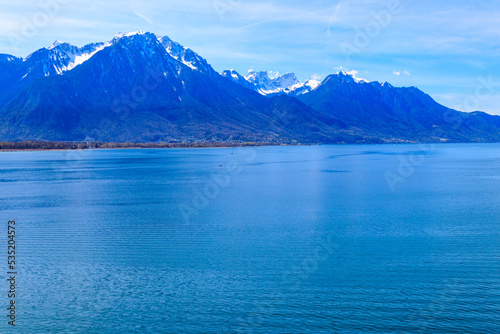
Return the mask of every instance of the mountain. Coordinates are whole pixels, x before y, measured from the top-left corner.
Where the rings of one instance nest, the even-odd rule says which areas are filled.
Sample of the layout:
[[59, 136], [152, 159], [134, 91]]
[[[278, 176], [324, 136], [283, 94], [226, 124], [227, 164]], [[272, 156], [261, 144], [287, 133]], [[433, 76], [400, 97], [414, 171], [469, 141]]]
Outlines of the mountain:
[[164, 46], [169, 55], [192, 69], [208, 75], [215, 75], [216, 73], [213, 69], [207, 62], [207, 61], [190, 49], [181, 45], [178, 43], [173, 41], [166, 36], [159, 38], [160, 43]]
[[303, 83], [298, 84], [300, 85], [295, 85], [289, 88], [288, 91], [285, 91], [286, 94], [292, 96], [296, 96], [296, 97], [310, 92], [318, 87], [321, 83], [320, 81], [310, 79]]
[[397, 88], [387, 83], [371, 82], [357, 79], [344, 72], [328, 76], [314, 91], [297, 97], [303, 102], [319, 112], [339, 118], [348, 124], [354, 124], [368, 137], [380, 138], [383, 142], [411, 141], [418, 142], [455, 142], [500, 141], [500, 116], [493, 116], [483, 113], [464, 113], [442, 106], [416, 87]]
[[267, 95], [285, 92], [285, 91], [291, 87], [300, 83], [296, 77], [293, 73], [288, 73], [284, 75], [276, 77], [271, 79], [266, 71], [250, 71], [245, 77], [246, 80], [252, 84], [255, 88], [255, 90], [264, 95]]
[[[58, 43], [48, 48], [39, 50], [22, 61], [13, 59], [7, 67], [12, 70], [11, 79], [12, 86], [18, 88], [3, 95], [6, 102], [0, 111], [0, 139], [6, 140], [83, 140], [90, 138], [103, 141], [183, 141], [187, 142], [220, 141], [262, 141], [279, 143], [308, 142], [335, 142], [339, 140], [351, 140], [352, 134], [341, 135], [344, 124], [334, 117], [321, 115], [298, 100], [284, 96], [268, 98], [234, 83], [221, 76], [201, 57], [164, 37], [160, 38], [153, 34], [145, 32], [120, 34], [108, 42], [84, 48], [87, 53], [68, 45]], [[87, 54], [93, 53], [88, 59], [73, 67], [70, 54]], [[38, 61], [30, 65], [35, 54]]]
[[55, 41], [50, 47], [41, 49], [31, 54], [25, 59], [26, 77], [32, 76], [37, 78], [41, 76], [48, 76], [62, 74], [62, 72], [68, 71], [83, 63], [90, 58], [97, 52], [110, 44], [98, 43], [90, 44], [80, 48], [69, 44], [58, 41]]
[[198, 54], [165, 36], [160, 37], [148, 32], [140, 31], [132, 33], [120, 33], [109, 41], [90, 44], [80, 47], [57, 41], [50, 46], [36, 51], [24, 59], [0, 53], [0, 141], [31, 140], [165, 142], [216, 142], [327, 143], [444, 142], [483, 142], [500, 141], [500, 117], [479, 112], [464, 113], [444, 107], [415, 87], [397, 88], [387, 83], [371, 82], [360, 80], [344, 72], [330, 75], [321, 83], [311, 80], [302, 84], [293, 73], [272, 77], [266, 72], [250, 72], [244, 77], [232, 69], [218, 74], [207, 61]]
[[257, 90], [254, 84], [248, 81], [241, 75], [236, 71], [233, 69], [229, 69], [231, 70], [226, 70], [221, 73], [222, 76], [234, 82], [239, 85], [251, 90], [257, 91]]
[[267, 71], [251, 71], [244, 77], [234, 70], [226, 70], [221, 73], [221, 75], [247, 88], [254, 90], [259, 93], [266, 96], [271, 96], [280, 94], [284, 94], [292, 96], [296, 96], [304, 94], [312, 90], [318, 86], [321, 82], [314, 80], [309, 80], [302, 84], [297, 78], [294, 73], [289, 73], [271, 78]]

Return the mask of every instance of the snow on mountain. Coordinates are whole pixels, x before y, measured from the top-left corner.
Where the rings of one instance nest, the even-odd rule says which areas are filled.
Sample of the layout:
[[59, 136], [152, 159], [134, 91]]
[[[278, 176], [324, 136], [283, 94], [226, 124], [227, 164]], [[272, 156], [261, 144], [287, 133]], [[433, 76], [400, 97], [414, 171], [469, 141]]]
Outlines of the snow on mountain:
[[7, 54], [0, 54], [0, 63], [11, 63], [22, 62], [23, 59], [19, 57], [12, 56]]
[[246, 88], [251, 90], [255, 90], [255, 86], [251, 83], [248, 81], [241, 75], [236, 71], [233, 69], [229, 69], [231, 70], [226, 70], [221, 73], [222, 76]]
[[299, 81], [293, 73], [288, 73], [284, 75], [271, 78], [267, 71], [250, 71], [245, 77], [246, 80], [255, 86], [255, 90], [263, 95], [272, 95], [282, 93], [287, 93], [291, 87], [301, 83]]
[[55, 41], [50, 47], [44, 48], [34, 52], [24, 59], [27, 69], [26, 73], [24, 77], [29, 76], [30, 74], [46, 76], [55, 75], [59, 75], [64, 72], [69, 71], [88, 60], [95, 54], [111, 44], [109, 43], [92, 43], [80, 48], [69, 44], [58, 41]]
[[287, 74], [280, 76], [279, 76], [274, 79], [272, 79], [276, 84], [279, 88], [286, 89], [295, 85], [300, 84], [300, 82], [296, 77], [294, 73], [287, 73]]
[[270, 95], [285, 94], [293, 96], [297, 96], [309, 92], [319, 86], [320, 82], [316, 80], [309, 80], [303, 83], [298, 80], [294, 73], [289, 73], [279, 76], [270, 76], [268, 71], [249, 71], [247, 75], [244, 77], [234, 70], [225, 70], [221, 75], [245, 87], [256, 91], [263, 95]]
[[51, 46], [46, 48], [47, 50], [51, 50], [58, 46], [62, 44], [64, 44], [64, 42], [56, 40]]
[[145, 35], [146, 33], [146, 32], [141, 30], [139, 31], [138, 31], [126, 33], [121, 32], [116, 35], [114, 39], [119, 39], [123, 37], [129, 37], [137, 35]]
[[321, 82], [316, 80], [310, 79], [303, 83], [298, 84], [291, 87], [289, 89], [288, 95], [296, 96], [300, 95], [305, 94], [317, 88], [321, 83]]
[[192, 69], [206, 74], [214, 74], [215, 72], [212, 67], [208, 64], [206, 60], [190, 49], [185, 47], [178, 43], [173, 41], [169, 37], [165, 36], [159, 38], [160, 43], [164, 46], [169, 55]]
[[[106, 48], [121, 43], [133, 46], [132, 50], [139, 50], [143, 55], [152, 52], [158, 52], [158, 46], [173, 61], [172, 66], [176, 67], [178, 73], [183, 68], [182, 64], [195, 71], [211, 76], [218, 75], [206, 60], [190, 49], [172, 40], [168, 36], [158, 37], [154, 34], [143, 31], [136, 32], [122, 33], [115, 35], [113, 39], [107, 42], [89, 44], [83, 47], [77, 47], [61, 41], [56, 41], [50, 46], [34, 52], [24, 59], [6, 55], [0, 58], [3, 63], [20, 61], [24, 63], [23, 79], [27, 77], [34, 79], [45, 76], [60, 75], [84, 63], [96, 54]], [[262, 95], [269, 96], [284, 94], [297, 97], [312, 91], [322, 84], [316, 80], [309, 80], [304, 83], [300, 82], [294, 73], [287, 73], [283, 75], [278, 75], [273, 72], [263, 71], [249, 71], [245, 77], [234, 70], [226, 70], [221, 73], [222, 76], [248, 89], [254, 90]], [[368, 81], [356, 77], [354, 72], [341, 71], [336, 74], [340, 80], [349, 82], [364, 83]]]
[[[62, 140], [73, 141], [91, 137], [102, 141], [195, 142], [215, 141], [293, 143], [341, 143], [424, 142], [500, 142], [500, 118], [479, 113], [471, 114], [460, 113], [440, 105], [415, 87], [396, 88], [387, 83], [369, 82], [357, 77], [357, 71], [342, 71], [328, 76], [321, 83], [311, 79], [302, 84], [292, 72], [280, 76], [272, 72], [250, 72], [244, 77], [234, 70], [226, 70], [219, 76], [204, 59], [191, 50], [165, 37], [159, 37], [149, 32], [118, 33], [111, 41], [78, 47], [58, 41], [33, 53], [24, 59], [0, 53], [0, 140]], [[459, 132], [446, 119], [459, 119], [462, 125]], [[433, 130], [437, 127], [442, 131], [437, 138]]]
[[342, 70], [341, 70], [336, 74], [342, 81], [346, 82], [365, 83], [369, 83], [369, 81], [365, 80], [366, 79], [356, 77], [357, 73], [357, 71], [353, 71], [349, 72]]
[[[182, 64], [195, 71], [211, 76], [218, 75], [207, 61], [189, 48], [185, 47], [166, 36], [158, 37], [154, 34], [142, 31], [125, 33], [118, 33], [111, 41], [89, 44], [83, 47], [77, 47], [61, 41], [55, 41], [51, 46], [38, 50], [21, 60], [25, 65], [22, 79], [29, 78], [34, 79], [47, 76], [60, 75], [86, 62], [96, 54], [106, 48], [121, 43], [129, 44], [144, 54], [151, 52], [158, 52], [156, 46], [160, 46], [176, 64]], [[309, 80], [302, 84], [293, 73], [287, 73], [283, 75], [269, 75], [274, 72], [260, 71], [251, 71], [244, 77], [234, 70], [226, 70], [220, 74], [240, 85], [264, 95], [273, 95], [284, 94], [296, 96], [309, 92], [317, 87], [320, 83], [314, 80]], [[1, 62], [14, 62], [17, 58], [0, 57]]]
[[[143, 31], [138, 31], [127, 33], [118, 33], [111, 41], [89, 44], [83, 47], [77, 47], [61, 41], [55, 41], [51, 46], [43, 48], [34, 52], [21, 61], [25, 62], [26, 71], [23, 79], [27, 77], [33, 77], [33, 78], [46, 76], [59, 75], [71, 70], [87, 61], [100, 51], [107, 47], [114, 45], [121, 42], [132, 43], [136, 43], [139, 48], [147, 52], [147, 45], [157, 43], [165, 48], [167, 54], [179, 62], [194, 70], [210, 75], [216, 73], [213, 69], [207, 62], [207, 61], [190, 49], [182, 46], [178, 43], [171, 40], [166, 36], [162, 37], [158, 37], [154, 34]], [[12, 56], [0, 58], [2, 62], [13, 61], [16, 59]]]
[[[283, 94], [291, 96], [298, 97], [314, 90], [320, 86], [322, 82], [312, 79], [308, 80], [304, 83], [300, 82], [297, 78], [294, 73], [289, 73], [279, 76], [270, 76], [269, 71], [249, 71], [247, 75], [243, 77], [237, 72], [233, 70], [227, 70], [221, 73], [221, 74], [227, 78], [247, 88], [252, 89], [260, 93], [260, 94], [269, 96]], [[372, 83], [364, 79], [356, 77], [357, 72], [355, 71], [348, 72], [343, 70], [341, 70], [332, 76], [343, 82], [362, 83]]]
[[233, 69], [228, 70], [224, 71], [224, 73], [229, 73], [229, 74], [232, 78], [236, 80], [240, 80], [242, 77], [244, 80], [244, 77], [243, 77], [237, 72]]

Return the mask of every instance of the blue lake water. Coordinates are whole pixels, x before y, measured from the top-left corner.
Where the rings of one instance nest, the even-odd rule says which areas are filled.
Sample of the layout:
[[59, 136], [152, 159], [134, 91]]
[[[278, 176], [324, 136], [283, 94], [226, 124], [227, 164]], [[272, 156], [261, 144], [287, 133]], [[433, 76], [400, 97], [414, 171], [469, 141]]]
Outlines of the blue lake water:
[[[4, 255], [7, 247], [7, 220], [17, 220], [17, 317], [15, 330], [7, 325], [7, 282], [1, 283], [0, 333], [500, 333], [500, 144], [451, 144], [447, 145], [402, 145], [326, 146], [200, 149], [108, 150], [0, 153], [0, 215]], [[2, 255], [1, 276], [5, 278], [7, 257]]]

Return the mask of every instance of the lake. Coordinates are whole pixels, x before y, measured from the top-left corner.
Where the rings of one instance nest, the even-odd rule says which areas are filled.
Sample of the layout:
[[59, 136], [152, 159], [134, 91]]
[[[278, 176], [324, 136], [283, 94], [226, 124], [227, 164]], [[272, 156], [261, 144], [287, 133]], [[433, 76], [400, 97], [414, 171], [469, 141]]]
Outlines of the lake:
[[[104, 150], [0, 153], [0, 205], [4, 255], [7, 249], [7, 221], [16, 220], [16, 328], [7, 325], [8, 281], [1, 283], [1, 333], [500, 333], [500, 144], [442, 144], [438, 145], [351, 145], [197, 149]], [[7, 256], [3, 255], [2, 277], [7, 273]]]

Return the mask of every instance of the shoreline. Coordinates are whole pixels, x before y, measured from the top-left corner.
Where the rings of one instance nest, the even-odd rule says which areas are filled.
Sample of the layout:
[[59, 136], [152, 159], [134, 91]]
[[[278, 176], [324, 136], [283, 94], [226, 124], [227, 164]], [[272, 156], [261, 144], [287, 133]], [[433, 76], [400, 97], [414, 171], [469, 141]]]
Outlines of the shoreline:
[[[88, 146], [89, 143], [75, 142], [0, 142], [0, 153], [9, 152], [7, 153], [20, 152], [40, 152], [63, 151], [103, 150], [147, 149], [179, 149], [228, 148], [251, 147], [286, 146], [316, 146], [339, 145], [411, 145], [470, 144], [498, 144], [498, 142], [470, 142], [466, 143], [462, 142], [396, 142], [374, 143], [307, 143], [290, 144], [292, 143], [276, 143], [258, 142], [236, 143], [232, 144], [228, 143], [175, 143], [163, 144], [141, 143], [98, 143], [98, 146]], [[44, 144], [45, 147], [31, 147], [21, 148], [15, 146], [25, 146], [31, 144], [36, 144], [33, 146]], [[66, 147], [46, 147], [48, 146], [56, 146], [62, 144]], [[4, 146], [11, 146], [11, 148], [7, 148]]]
[[236, 143], [232, 144], [228, 143], [174, 143], [163, 144], [141, 143], [98, 143], [90, 142], [86, 143], [82, 142], [0, 142], [0, 152], [38, 152], [63, 151], [96, 150], [113, 150], [136, 149], [172, 149], [195, 148], [224, 148], [247, 147], [283, 146], [297, 146], [293, 144], [287, 144], [256, 142]]

